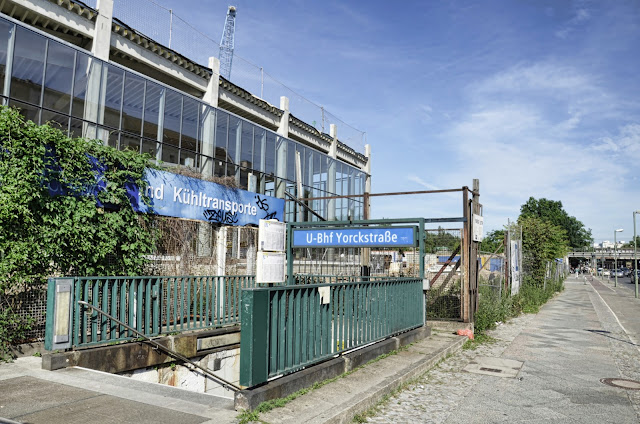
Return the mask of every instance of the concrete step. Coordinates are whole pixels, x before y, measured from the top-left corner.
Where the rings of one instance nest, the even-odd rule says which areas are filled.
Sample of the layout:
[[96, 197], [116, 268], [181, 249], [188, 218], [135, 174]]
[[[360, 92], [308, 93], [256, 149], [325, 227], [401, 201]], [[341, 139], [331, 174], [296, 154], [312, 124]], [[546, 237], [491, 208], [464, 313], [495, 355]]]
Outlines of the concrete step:
[[128, 399], [146, 403], [150, 400], [158, 400], [155, 398], [169, 398], [173, 401], [185, 401], [194, 404], [219, 409], [234, 410], [234, 399], [217, 396], [212, 394], [194, 392], [180, 388], [161, 384], [137, 380], [127, 377], [79, 367], [71, 367], [56, 371], [55, 373], [86, 382], [85, 388], [101, 392], [118, 396], [126, 392]]

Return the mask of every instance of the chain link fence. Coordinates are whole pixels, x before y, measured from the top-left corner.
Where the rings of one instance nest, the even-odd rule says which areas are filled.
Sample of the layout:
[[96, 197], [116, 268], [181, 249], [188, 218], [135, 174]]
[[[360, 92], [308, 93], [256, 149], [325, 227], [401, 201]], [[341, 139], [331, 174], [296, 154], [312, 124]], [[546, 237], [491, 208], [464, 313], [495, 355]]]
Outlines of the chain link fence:
[[435, 230], [426, 230], [425, 278], [429, 281], [429, 287], [426, 298], [426, 314], [427, 320], [459, 320], [461, 316], [461, 271], [460, 267], [462, 263], [461, 246], [462, 231], [458, 229], [444, 229], [440, 228]]
[[[219, 57], [220, 46], [219, 42], [211, 38], [174, 13], [172, 9], [168, 9], [150, 0], [114, 0], [113, 16], [138, 32], [175, 51], [200, 65], [207, 67], [209, 57]], [[329, 133], [329, 124], [335, 124], [339, 129], [339, 137], [340, 141], [357, 151], [363, 153], [366, 142], [366, 134], [343, 121], [320, 105], [306, 98], [271, 75], [262, 67], [239, 55], [234, 52], [230, 77], [230, 81], [275, 106], [279, 108], [281, 95], [289, 98], [291, 114], [324, 133]], [[96, 8], [97, 0], [88, 0], [84, 2], [88, 7]], [[214, 23], [214, 27], [218, 28], [221, 35], [224, 27], [224, 21]], [[242, 31], [241, 19], [238, 29]]]

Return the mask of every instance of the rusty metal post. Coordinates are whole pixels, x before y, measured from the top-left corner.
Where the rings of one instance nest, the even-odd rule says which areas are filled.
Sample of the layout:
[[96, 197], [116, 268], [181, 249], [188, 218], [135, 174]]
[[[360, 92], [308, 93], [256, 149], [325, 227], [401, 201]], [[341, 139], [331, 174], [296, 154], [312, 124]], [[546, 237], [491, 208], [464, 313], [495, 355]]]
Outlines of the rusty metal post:
[[[470, 280], [470, 319], [473, 323], [475, 313], [478, 307], [478, 248], [479, 242], [470, 239]], [[473, 179], [473, 195], [471, 207], [471, 214], [480, 214], [479, 193], [479, 179]], [[472, 218], [469, 222], [473, 222]]]
[[461, 257], [462, 263], [461, 270], [462, 268], [461, 293], [461, 318], [463, 322], [470, 322], [469, 305], [469, 282], [470, 260], [469, 255], [470, 251], [469, 247], [470, 233], [470, 228], [471, 220], [469, 214], [469, 197], [468, 186], [463, 186], [463, 216], [465, 220], [463, 224]]
[[[370, 248], [361, 248], [361, 276], [366, 277], [365, 280], [367, 280], [370, 275]], [[369, 203], [370, 199], [369, 192], [365, 191], [363, 198], [363, 216], [364, 220], [370, 220], [370, 207]]]

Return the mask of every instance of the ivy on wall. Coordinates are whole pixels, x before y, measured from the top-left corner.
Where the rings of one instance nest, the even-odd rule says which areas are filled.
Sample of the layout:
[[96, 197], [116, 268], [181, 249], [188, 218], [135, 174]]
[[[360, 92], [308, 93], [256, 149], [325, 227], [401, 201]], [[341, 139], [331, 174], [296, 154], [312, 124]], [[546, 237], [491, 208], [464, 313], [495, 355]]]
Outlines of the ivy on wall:
[[149, 156], [130, 151], [119, 151], [96, 141], [69, 138], [61, 131], [48, 125], [37, 125], [30, 121], [26, 122], [16, 109], [0, 106], [0, 312], [0, 358], [10, 342], [19, 340], [25, 323], [16, 321], [11, 298], [29, 286], [43, 284], [47, 277], [54, 275], [138, 275], [144, 271], [147, 255], [153, 253], [155, 238], [151, 215], [138, 214], [132, 209], [127, 189], [137, 185], [144, 194], [145, 183], [143, 179], [145, 168], [151, 166]]

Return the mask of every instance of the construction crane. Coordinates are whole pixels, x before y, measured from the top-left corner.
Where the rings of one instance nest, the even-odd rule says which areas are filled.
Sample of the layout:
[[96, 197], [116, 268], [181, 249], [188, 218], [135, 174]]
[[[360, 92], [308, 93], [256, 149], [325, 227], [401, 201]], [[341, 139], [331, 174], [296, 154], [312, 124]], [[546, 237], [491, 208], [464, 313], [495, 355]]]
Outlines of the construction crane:
[[220, 75], [228, 80], [230, 79], [230, 76], [232, 65], [234, 46], [235, 20], [236, 14], [236, 6], [229, 6], [227, 14], [220, 44], [219, 58], [220, 62]]

